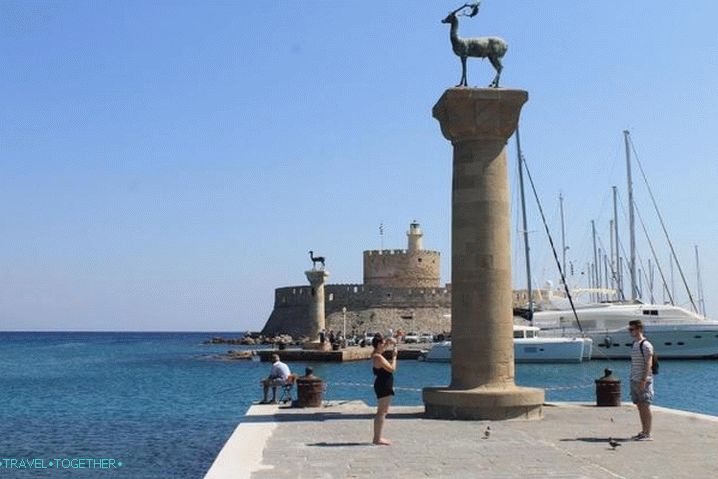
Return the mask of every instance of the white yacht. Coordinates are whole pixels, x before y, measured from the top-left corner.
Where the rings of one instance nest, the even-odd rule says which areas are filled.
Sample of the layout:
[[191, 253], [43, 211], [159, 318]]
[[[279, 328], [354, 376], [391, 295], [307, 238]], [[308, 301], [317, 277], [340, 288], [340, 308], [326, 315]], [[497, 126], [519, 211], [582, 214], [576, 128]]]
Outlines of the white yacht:
[[639, 302], [627, 303], [599, 303], [576, 306], [576, 313], [580, 323], [579, 327], [571, 309], [542, 310], [533, 313], [533, 325], [540, 328], [544, 336], [569, 337], [583, 333], [587, 337], [592, 339], [596, 348], [593, 358], [629, 358], [632, 342], [628, 329], [628, 322], [639, 318], [643, 322], [646, 337], [651, 341], [659, 358], [693, 359], [698, 358], [718, 358], [718, 321], [709, 320], [704, 317], [677, 306], [669, 305], [644, 304]]
[[[595, 346], [594, 358], [629, 358], [633, 341], [628, 331], [628, 321], [639, 319], [643, 322], [646, 337], [651, 341], [659, 358], [718, 358], [718, 321], [706, 320], [704, 308], [701, 315], [670, 304], [660, 305], [643, 303], [639, 300], [640, 294], [636, 285], [637, 272], [633, 190], [631, 175], [631, 157], [632, 145], [629, 132], [625, 130], [624, 136], [627, 169], [630, 248], [626, 263], [629, 273], [626, 295], [631, 301], [577, 304], [575, 316], [566, 298], [555, 298], [552, 294], [552, 284], [548, 284], [548, 304], [533, 313], [532, 325], [540, 327], [544, 335], [570, 336], [582, 333], [593, 339]], [[620, 248], [616, 248], [616, 256], [611, 258], [611, 284], [624, 284], [621, 266], [614, 271], [615, 265], [621, 265]], [[582, 291], [597, 293], [600, 298], [616, 291], [595, 289]], [[616, 196], [616, 187], [613, 187], [614, 197], [614, 225], [618, 224]], [[613, 228], [611, 232], [615, 246], [619, 244], [618, 228]], [[702, 287], [698, 274], [699, 294], [698, 304], [702, 305]], [[601, 285], [600, 273], [593, 276], [593, 285]], [[671, 245], [672, 259], [680, 269], [680, 264]], [[604, 285], [608, 287], [608, 271], [604, 271]], [[594, 267], [600, 270], [602, 266], [594, 259]], [[594, 258], [596, 257], [595, 228], [594, 229]], [[574, 296], [580, 294], [579, 290], [573, 289]], [[692, 294], [688, 291], [689, 298], [693, 304]], [[694, 303], [694, 310], [701, 310]], [[658, 209], [654, 200], [654, 209]], [[689, 286], [684, 282], [687, 291]], [[696, 262], [698, 262], [696, 246]]]
[[[514, 325], [514, 355], [516, 363], [533, 363], [542, 362], [546, 363], [559, 362], [580, 362], [584, 360], [590, 360], [592, 352], [592, 341], [587, 338], [576, 337], [572, 338], [564, 337], [553, 337], [547, 338], [538, 336], [539, 327]], [[451, 341], [443, 341], [433, 345], [423, 358], [427, 361], [451, 362]]]

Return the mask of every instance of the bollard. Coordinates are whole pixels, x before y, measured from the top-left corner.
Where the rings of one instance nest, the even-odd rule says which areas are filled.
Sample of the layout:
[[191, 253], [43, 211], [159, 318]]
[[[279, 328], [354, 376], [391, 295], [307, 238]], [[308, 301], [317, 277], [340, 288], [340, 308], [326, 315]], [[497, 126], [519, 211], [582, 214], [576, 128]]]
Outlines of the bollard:
[[616, 407], [621, 405], [621, 382], [613, 373], [611, 369], [607, 368], [604, 371], [604, 376], [595, 380], [596, 386], [596, 405], [600, 407]]
[[297, 407], [321, 407], [323, 391], [324, 391], [324, 381], [320, 378], [313, 375], [313, 369], [307, 366], [305, 376], [297, 377]]

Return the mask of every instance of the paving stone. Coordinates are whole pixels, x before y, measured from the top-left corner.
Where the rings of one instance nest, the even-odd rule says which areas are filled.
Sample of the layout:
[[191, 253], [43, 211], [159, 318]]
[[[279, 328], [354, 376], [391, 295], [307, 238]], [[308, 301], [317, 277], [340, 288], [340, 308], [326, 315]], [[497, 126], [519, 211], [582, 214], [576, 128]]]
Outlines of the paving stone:
[[[267, 469], [251, 470], [241, 461], [227, 465], [223, 470], [235, 470], [233, 477], [251, 477], [255, 479], [342, 478], [387, 477], [398, 478], [437, 477], [442, 478], [529, 479], [533, 478], [580, 479], [624, 478], [637, 479], [697, 479], [718, 477], [718, 458], [715, 453], [718, 442], [718, 418], [684, 413], [654, 407], [654, 442], [637, 442], [628, 440], [640, 429], [637, 411], [634, 406], [625, 405], [617, 408], [603, 408], [567, 403], [544, 407], [544, 419], [539, 421], [471, 422], [423, 419], [419, 414], [423, 408], [411, 407], [394, 407], [386, 423], [385, 436], [393, 441], [392, 447], [370, 445], [373, 409], [361, 403], [352, 402], [313, 410], [265, 408], [261, 416], [251, 415], [252, 420], [262, 419], [273, 427], [256, 462]], [[241, 423], [232, 439], [252, 441], [252, 437], [243, 437]], [[608, 444], [609, 436], [623, 444], [613, 451]], [[491, 426], [490, 438], [482, 439], [487, 425]], [[207, 474], [207, 478], [220, 479], [225, 476]], [[274, 414], [280, 415], [282, 419], [274, 423]], [[297, 420], [287, 420], [293, 414]]]

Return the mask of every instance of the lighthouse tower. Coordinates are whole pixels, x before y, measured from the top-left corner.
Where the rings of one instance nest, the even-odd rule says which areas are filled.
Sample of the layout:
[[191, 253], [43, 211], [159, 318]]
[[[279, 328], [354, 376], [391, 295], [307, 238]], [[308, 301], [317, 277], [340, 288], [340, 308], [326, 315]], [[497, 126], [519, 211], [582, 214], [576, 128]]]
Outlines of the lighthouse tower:
[[410, 225], [409, 231], [407, 232], [408, 242], [408, 253], [415, 253], [422, 250], [422, 240], [423, 234], [420, 227], [419, 223], [414, 220]]
[[378, 250], [364, 251], [364, 286], [392, 288], [438, 288], [440, 279], [440, 255], [438, 251], [424, 250], [422, 244], [423, 233], [418, 222], [414, 221], [410, 225], [407, 233], [408, 243], [408, 248], [403, 250]]

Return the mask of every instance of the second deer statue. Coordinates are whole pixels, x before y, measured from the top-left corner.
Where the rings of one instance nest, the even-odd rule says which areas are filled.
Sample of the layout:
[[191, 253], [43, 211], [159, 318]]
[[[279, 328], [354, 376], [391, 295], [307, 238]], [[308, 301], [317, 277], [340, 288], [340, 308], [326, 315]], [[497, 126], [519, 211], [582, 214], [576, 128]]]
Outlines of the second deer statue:
[[316, 269], [316, 264], [318, 261], [321, 265], [321, 269], [324, 269], [325, 265], [325, 258], [321, 256], [314, 256], [314, 252], [313, 251], [309, 251], [310, 258], [313, 263], [313, 269]]
[[458, 36], [458, 23], [457, 13], [466, 8], [471, 8], [469, 14], [459, 14], [459, 16], [464, 16], [473, 17], [478, 13], [480, 2], [472, 4], [466, 4], [450, 13], [441, 23], [451, 24], [450, 36], [453, 52], [460, 57], [462, 65], [462, 75], [461, 80], [458, 86], [467, 86], [467, 79], [466, 62], [468, 57], [488, 58], [492, 65], [496, 71], [496, 75], [488, 87], [498, 88], [499, 84], [500, 75], [503, 68], [501, 60], [508, 48], [508, 44], [502, 39], [498, 37], [490, 37], [462, 38]]

